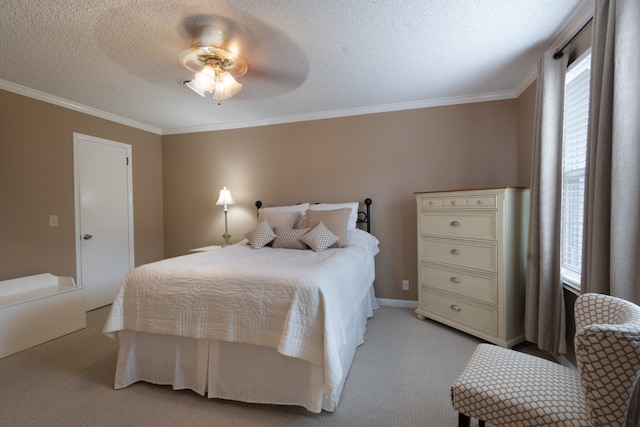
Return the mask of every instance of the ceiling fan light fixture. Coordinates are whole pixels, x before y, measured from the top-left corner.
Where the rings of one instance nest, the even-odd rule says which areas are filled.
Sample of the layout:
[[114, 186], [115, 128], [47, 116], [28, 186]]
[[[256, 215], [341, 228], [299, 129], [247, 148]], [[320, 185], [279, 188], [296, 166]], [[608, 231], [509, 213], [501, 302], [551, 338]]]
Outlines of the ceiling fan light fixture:
[[204, 97], [206, 92], [210, 92], [217, 101], [218, 105], [221, 105], [221, 100], [230, 98], [236, 95], [244, 87], [234, 79], [247, 73], [246, 63], [239, 57], [233, 53], [219, 47], [198, 44], [182, 52], [180, 56], [182, 62], [185, 67], [195, 72], [194, 78], [183, 83], [195, 92]]
[[194, 82], [197, 86], [204, 91], [212, 92], [215, 87], [216, 83], [216, 74], [213, 68], [209, 64], [200, 71], [195, 74]]
[[201, 88], [198, 85], [195, 79], [187, 81], [186, 80], [183, 84], [192, 90], [199, 95], [203, 97], [205, 97], [205, 91]]
[[222, 100], [230, 98], [237, 94], [242, 88], [242, 85], [236, 81], [230, 73], [226, 72], [222, 72], [216, 80], [215, 85], [213, 92], [213, 98], [217, 100], [218, 105], [220, 105]]
[[226, 97], [228, 98], [232, 97], [238, 93], [242, 89], [243, 85], [237, 82], [234, 78], [230, 73], [225, 71], [221, 75], [221, 82], [225, 92]]

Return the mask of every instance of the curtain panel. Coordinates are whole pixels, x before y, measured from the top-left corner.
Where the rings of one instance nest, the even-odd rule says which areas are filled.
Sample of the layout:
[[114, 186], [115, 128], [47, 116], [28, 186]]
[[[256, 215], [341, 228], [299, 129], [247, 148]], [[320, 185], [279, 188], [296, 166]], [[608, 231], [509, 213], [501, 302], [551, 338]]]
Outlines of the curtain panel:
[[562, 147], [562, 128], [564, 104], [564, 85], [568, 54], [557, 60], [553, 58], [554, 51], [549, 50], [539, 61], [533, 148], [533, 159], [530, 194], [530, 206], [525, 317], [525, 338], [529, 341], [537, 344], [540, 349], [555, 355], [566, 354], [565, 323], [565, 309], [562, 285], [560, 279], [560, 250]]
[[594, 292], [613, 295], [640, 304], [640, 73], [640, 0], [598, 0], [595, 7], [592, 47], [592, 77], [588, 143], [587, 150], [585, 204], [583, 239], [582, 292]]

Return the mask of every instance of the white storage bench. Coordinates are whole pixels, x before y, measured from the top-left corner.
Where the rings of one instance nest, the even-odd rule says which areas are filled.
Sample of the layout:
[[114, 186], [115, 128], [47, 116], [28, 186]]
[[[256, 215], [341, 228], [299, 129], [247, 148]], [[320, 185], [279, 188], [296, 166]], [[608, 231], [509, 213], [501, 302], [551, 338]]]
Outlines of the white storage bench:
[[61, 277], [47, 273], [19, 278], [4, 281], [0, 281], [0, 358], [59, 337], [86, 327], [86, 320], [84, 287], [77, 286], [72, 277]]

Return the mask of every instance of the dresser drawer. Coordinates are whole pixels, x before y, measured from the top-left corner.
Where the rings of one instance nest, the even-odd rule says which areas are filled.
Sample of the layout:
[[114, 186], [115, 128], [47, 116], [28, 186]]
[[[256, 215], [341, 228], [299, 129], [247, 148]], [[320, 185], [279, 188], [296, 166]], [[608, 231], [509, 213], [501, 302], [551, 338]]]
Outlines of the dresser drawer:
[[497, 220], [495, 212], [481, 212], [477, 213], [457, 212], [445, 212], [422, 211], [420, 220], [420, 233], [424, 235], [431, 235], [445, 237], [454, 237], [493, 240], [497, 240]]
[[474, 242], [426, 237], [421, 237], [421, 251], [422, 261], [441, 263], [445, 263], [451, 266], [455, 266], [468, 267], [493, 272], [497, 272], [497, 243], [493, 242]]
[[424, 297], [422, 303], [422, 308], [428, 312], [433, 313], [435, 317], [442, 318], [456, 324], [460, 324], [493, 336], [497, 336], [498, 332], [498, 315], [497, 308], [493, 307], [486, 307], [480, 304], [476, 304], [443, 295], [425, 290]]
[[470, 196], [466, 195], [436, 196], [427, 196], [421, 197], [421, 201], [420, 206], [425, 209], [432, 208], [479, 209], [497, 209], [497, 194], [479, 194]]
[[428, 208], [441, 208], [443, 205], [443, 199], [437, 198], [421, 198], [421, 208], [425, 209]]
[[498, 304], [498, 283], [497, 276], [492, 274], [477, 274], [430, 264], [421, 263], [421, 277], [423, 280], [421, 284], [434, 288], [457, 294], [468, 296], [469, 298], [479, 300], [491, 304]]

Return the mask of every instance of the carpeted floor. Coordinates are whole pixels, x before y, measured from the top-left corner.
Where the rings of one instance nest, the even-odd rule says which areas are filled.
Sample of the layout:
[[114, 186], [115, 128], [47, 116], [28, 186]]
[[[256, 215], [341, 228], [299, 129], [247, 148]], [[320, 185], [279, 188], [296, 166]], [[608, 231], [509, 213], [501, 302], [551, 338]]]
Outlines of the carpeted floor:
[[235, 427], [246, 426], [457, 426], [457, 414], [450, 405], [449, 387], [461, 371], [480, 340], [429, 320], [420, 322], [410, 308], [381, 307], [369, 321], [364, 344], [358, 349], [336, 412], [315, 414], [302, 408], [249, 404], [205, 398], [189, 390], [175, 391], [169, 387], [138, 383], [121, 390], [112, 389], [117, 353], [117, 344], [100, 333], [110, 307], [87, 312], [87, 328], [22, 352], [0, 359], [0, 426], [225, 426]]

